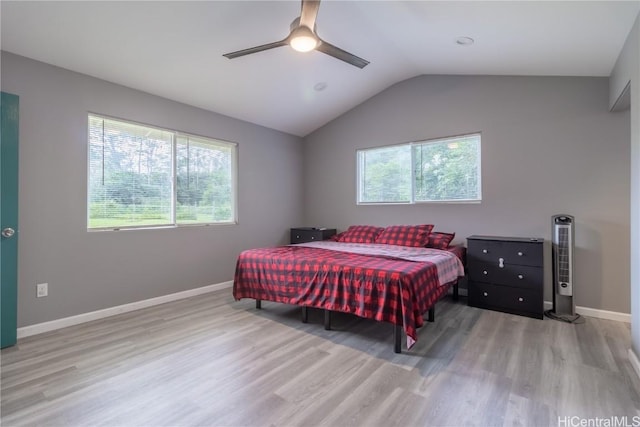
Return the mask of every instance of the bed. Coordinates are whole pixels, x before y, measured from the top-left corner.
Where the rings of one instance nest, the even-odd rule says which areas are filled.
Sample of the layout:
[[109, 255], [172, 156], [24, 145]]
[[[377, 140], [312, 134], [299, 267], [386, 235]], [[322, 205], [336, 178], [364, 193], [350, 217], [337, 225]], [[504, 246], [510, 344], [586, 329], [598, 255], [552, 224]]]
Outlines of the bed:
[[456, 295], [458, 279], [464, 275], [464, 247], [455, 246], [444, 249], [405, 246], [382, 243], [374, 239], [370, 242], [324, 241], [277, 247], [245, 250], [238, 257], [232, 294], [236, 300], [247, 298], [255, 299], [258, 309], [262, 300], [303, 306], [303, 321], [307, 306], [325, 310], [325, 320], [329, 317], [331, 311], [350, 313], [365, 318], [394, 324], [394, 351], [399, 354], [402, 331], [406, 335], [407, 349], [411, 348], [417, 340], [417, 329], [423, 325], [423, 315], [429, 311], [432, 318], [434, 304], [454, 286]]

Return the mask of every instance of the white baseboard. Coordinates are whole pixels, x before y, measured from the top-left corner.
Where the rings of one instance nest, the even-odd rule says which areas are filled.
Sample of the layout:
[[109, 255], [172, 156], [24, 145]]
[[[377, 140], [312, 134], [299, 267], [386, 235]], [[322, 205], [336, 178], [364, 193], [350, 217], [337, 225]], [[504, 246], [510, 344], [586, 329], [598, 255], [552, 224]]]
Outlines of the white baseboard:
[[635, 353], [631, 347], [628, 351], [629, 357], [630, 362], [633, 367], [635, 372], [638, 377], [640, 377], [640, 361]]
[[[586, 307], [576, 306], [575, 309], [576, 313], [586, 316], [591, 317], [609, 320], [619, 321], [629, 323], [631, 323], [631, 314], [610, 311]], [[544, 301], [544, 310], [552, 309], [553, 305], [551, 301]]]
[[179, 292], [162, 296], [117, 306], [91, 312], [84, 313], [77, 315], [23, 327], [17, 329], [17, 337], [18, 339], [55, 330], [67, 327], [124, 313], [191, 297], [223, 289], [232, 287], [234, 281], [229, 281]]
[[[67, 327], [124, 313], [195, 296], [223, 289], [232, 287], [233, 281], [227, 281], [202, 287], [144, 300], [77, 315], [64, 318], [23, 327], [17, 329], [17, 337], [18, 339], [43, 333]], [[631, 315], [626, 313], [622, 313], [577, 306], [576, 312], [586, 316], [629, 323], [631, 322]], [[544, 305], [545, 310], [552, 308], [552, 302], [545, 300]], [[460, 293], [463, 297], [466, 293], [466, 289], [460, 289]], [[634, 366], [640, 373], [640, 363]], [[636, 357], [635, 362], [639, 361]]]

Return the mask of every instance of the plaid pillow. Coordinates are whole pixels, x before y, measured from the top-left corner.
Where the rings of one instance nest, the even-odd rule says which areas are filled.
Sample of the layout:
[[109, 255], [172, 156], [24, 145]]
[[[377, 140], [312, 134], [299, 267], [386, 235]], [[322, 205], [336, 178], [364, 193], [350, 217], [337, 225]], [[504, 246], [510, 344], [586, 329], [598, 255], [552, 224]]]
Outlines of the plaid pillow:
[[347, 243], [374, 243], [377, 237], [384, 229], [380, 227], [365, 225], [354, 225], [356, 226], [351, 226], [344, 232], [340, 234], [337, 241]]
[[343, 232], [341, 233], [335, 234], [331, 236], [328, 240], [336, 242], [339, 242], [343, 234], [345, 234], [345, 232]]
[[429, 224], [422, 225], [398, 225], [386, 227], [376, 240], [375, 243], [415, 247], [423, 247], [427, 244], [429, 234], [433, 228], [433, 225]]
[[429, 236], [428, 241], [426, 247], [430, 248], [443, 249], [447, 249], [450, 243], [453, 239], [455, 237], [455, 233], [432, 232]]

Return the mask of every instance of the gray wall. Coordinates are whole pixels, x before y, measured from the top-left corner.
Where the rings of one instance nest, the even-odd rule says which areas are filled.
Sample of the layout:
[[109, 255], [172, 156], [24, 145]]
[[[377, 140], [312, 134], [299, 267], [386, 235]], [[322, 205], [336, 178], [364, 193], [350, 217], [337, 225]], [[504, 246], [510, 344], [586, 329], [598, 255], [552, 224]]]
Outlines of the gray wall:
[[632, 322], [631, 320], [632, 347], [637, 357], [640, 353], [640, 264], [638, 260], [640, 256], [640, 56], [640, 16], [639, 14], [611, 74], [610, 81], [610, 106], [613, 107], [627, 85], [631, 83], [631, 105], [630, 114], [631, 118], [630, 147], [630, 166], [631, 170], [630, 179], [630, 197], [631, 201], [630, 214], [630, 258], [632, 262], [630, 268], [631, 306]]
[[[4, 52], [2, 56], [2, 90], [20, 95], [19, 252], [18, 326], [24, 326], [212, 284], [232, 280], [237, 255], [242, 249], [286, 243], [289, 226], [302, 223], [302, 144], [300, 138], [195, 108]], [[237, 142], [239, 146], [239, 225], [129, 231], [86, 232], [87, 161], [87, 112], [93, 112], [181, 131]], [[35, 285], [42, 282], [49, 282], [49, 297], [35, 299]]]
[[[550, 240], [552, 214], [564, 213], [576, 216], [576, 305], [629, 313], [629, 174], [629, 112], [609, 113], [608, 79], [602, 78], [456, 76], [421, 76], [394, 85], [305, 138], [305, 223], [343, 229], [352, 224], [391, 224], [432, 223], [437, 230], [457, 233], [455, 242], [464, 243], [467, 236], [474, 234], [542, 237]], [[356, 206], [356, 149], [467, 133], [482, 131], [482, 169], [483, 199], [480, 204], [426, 204], [406, 206]], [[548, 265], [545, 298], [551, 300], [550, 265]]]
[[[457, 244], [470, 234], [488, 234], [550, 237], [550, 216], [561, 212], [577, 216], [577, 305], [629, 313], [630, 112], [608, 113], [611, 95], [605, 78], [550, 78], [453, 76], [421, 76], [393, 86], [305, 138], [303, 145], [299, 138], [3, 52], [2, 57], [2, 90], [21, 96], [19, 288], [18, 324], [24, 326], [220, 282], [232, 279], [236, 256], [244, 248], [285, 243], [289, 226], [307, 224], [344, 228], [354, 223], [388, 224], [434, 222], [437, 230], [457, 232]], [[239, 225], [229, 226], [91, 233], [86, 231], [86, 116], [89, 111], [239, 143]], [[479, 204], [432, 204], [409, 206], [355, 206], [355, 149], [465, 133], [482, 131], [483, 201]], [[35, 299], [35, 283], [49, 282], [50, 297]], [[612, 86], [620, 87], [619, 77]]]
[[640, 52], [638, 52], [639, 23], [640, 15], [639, 15], [626, 40], [622, 50], [610, 75], [609, 82], [610, 89], [609, 96], [609, 105], [612, 110], [632, 79], [632, 77], [637, 70]]

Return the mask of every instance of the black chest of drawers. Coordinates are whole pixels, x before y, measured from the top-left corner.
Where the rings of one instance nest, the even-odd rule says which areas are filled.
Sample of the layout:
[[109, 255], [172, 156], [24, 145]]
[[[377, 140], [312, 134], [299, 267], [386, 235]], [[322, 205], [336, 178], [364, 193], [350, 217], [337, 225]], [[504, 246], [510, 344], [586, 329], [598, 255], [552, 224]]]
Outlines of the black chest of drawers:
[[336, 234], [336, 229], [324, 229], [309, 227], [300, 227], [296, 228], [290, 228], [290, 243], [293, 244], [302, 243], [325, 240]]
[[467, 237], [468, 297], [468, 302], [470, 306], [489, 309], [542, 319], [543, 315], [544, 260], [544, 240], [539, 238], [534, 239], [524, 238], [489, 236], [474, 236]]

